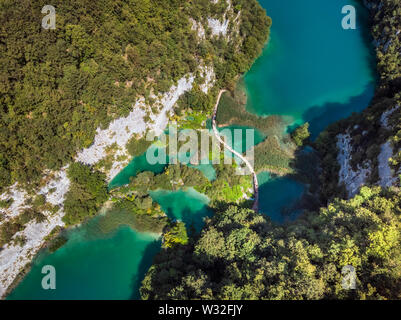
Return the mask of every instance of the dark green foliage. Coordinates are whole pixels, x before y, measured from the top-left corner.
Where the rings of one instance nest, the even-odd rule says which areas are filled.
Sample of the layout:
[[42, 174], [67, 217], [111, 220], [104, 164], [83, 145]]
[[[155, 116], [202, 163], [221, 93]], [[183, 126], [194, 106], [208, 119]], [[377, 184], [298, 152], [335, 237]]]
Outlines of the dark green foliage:
[[43, 221], [42, 219], [43, 215], [41, 213], [37, 212], [31, 208], [27, 208], [29, 209], [25, 209], [16, 219], [17, 223], [21, 225], [24, 225], [31, 221], [37, 217], [38, 217], [38, 219]]
[[398, 84], [400, 87], [401, 69], [401, 53], [399, 50], [401, 46], [401, 42], [398, 35], [398, 31], [401, 30], [401, 4], [399, 0], [389, 0], [385, 1], [369, 0], [373, 7], [372, 13], [373, 25], [372, 30], [373, 36], [377, 42], [378, 50], [378, 70], [383, 81], [390, 81], [390, 85]]
[[[401, 199], [399, 190], [383, 191], [379, 188], [371, 189], [365, 187], [355, 199], [348, 201], [335, 201], [319, 213], [310, 213], [294, 223], [279, 227], [272, 224], [269, 219], [250, 210], [231, 207], [226, 211], [218, 213], [208, 221], [199, 240], [186, 246], [163, 250], [156, 258], [142, 284], [141, 293], [143, 299], [296, 299], [349, 298], [363, 299], [372, 298], [401, 298], [400, 227], [401, 218], [400, 203]], [[357, 272], [357, 291], [343, 290], [341, 284], [341, 269], [347, 265], [353, 265]]]
[[180, 115], [182, 114], [184, 110], [192, 110], [200, 112], [206, 112], [211, 111], [215, 103], [215, 99], [214, 95], [206, 94], [199, 89], [194, 89], [185, 93], [179, 98], [178, 105], [177, 114]]
[[13, 244], [18, 246], [22, 247], [26, 244], [27, 238], [23, 235], [20, 235], [16, 236], [13, 240]]
[[[2, 137], [1, 141], [2, 154], [0, 174], [2, 185], [13, 181], [34, 182], [45, 166], [51, 169], [58, 168], [80, 148], [89, 146], [93, 139], [96, 127], [100, 125], [105, 126], [115, 115], [122, 115], [130, 111], [132, 102], [138, 94], [145, 94], [145, 82], [141, 79], [152, 78], [156, 82], [168, 80], [170, 85], [185, 74], [193, 70], [194, 42], [185, 6], [181, 7], [179, 1], [96, 1], [80, 0], [73, 3], [57, 0], [52, 3], [57, 13], [56, 30], [42, 30], [41, 25], [43, 1], [21, 1], [17, 7], [13, 1], [3, 1], [1, 12], [2, 30], [1, 37], [2, 81], [0, 102], [2, 107], [1, 119]], [[132, 81], [132, 86], [126, 86], [127, 81]]]
[[93, 170], [90, 167], [80, 163], [72, 163], [68, 169], [67, 175], [71, 182], [70, 188], [65, 197], [64, 205], [65, 215], [62, 220], [68, 225], [72, 225], [81, 223], [86, 219], [95, 215], [103, 204], [108, 198], [107, 183], [106, 185], [105, 178], [106, 178], [104, 174]]
[[34, 208], [38, 208], [43, 207], [46, 203], [46, 197], [43, 195], [37, 195], [33, 201], [32, 205]]
[[[46, 216], [42, 213], [33, 208], [27, 208], [16, 217], [10, 220], [4, 222], [0, 227], [0, 247], [10, 242], [12, 238], [16, 233], [25, 229], [26, 224], [33, 221], [36, 223], [41, 223], [46, 221]], [[18, 245], [22, 245], [25, 243], [26, 239], [22, 236], [14, 239]]]
[[68, 239], [64, 236], [60, 235], [61, 236], [58, 236], [49, 243], [47, 249], [48, 247], [49, 252], [52, 253], [56, 251], [67, 243]]
[[12, 199], [9, 199], [5, 200], [0, 200], [0, 208], [6, 209], [10, 207], [12, 204], [14, 200]]

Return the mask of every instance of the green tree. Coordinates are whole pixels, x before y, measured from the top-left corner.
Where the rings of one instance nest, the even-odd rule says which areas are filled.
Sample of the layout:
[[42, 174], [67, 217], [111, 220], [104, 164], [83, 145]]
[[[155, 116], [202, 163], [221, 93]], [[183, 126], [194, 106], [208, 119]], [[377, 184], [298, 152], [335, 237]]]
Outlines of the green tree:
[[309, 124], [308, 122], [306, 123], [295, 129], [295, 130], [292, 134], [292, 138], [295, 144], [299, 147], [303, 146], [305, 142], [310, 136], [309, 128]]

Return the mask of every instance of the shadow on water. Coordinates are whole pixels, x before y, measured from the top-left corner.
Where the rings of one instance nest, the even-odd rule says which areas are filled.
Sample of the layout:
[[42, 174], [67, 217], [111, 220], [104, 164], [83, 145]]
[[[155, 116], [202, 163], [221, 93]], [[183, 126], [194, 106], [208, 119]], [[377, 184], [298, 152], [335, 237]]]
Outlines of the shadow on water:
[[371, 33], [371, 19], [369, 18], [370, 14], [368, 10], [366, 10], [362, 4], [358, 3], [357, 6], [358, 11], [357, 18], [357, 27], [361, 33], [361, 37], [364, 44], [366, 48], [369, 48], [367, 55], [369, 67], [370, 75], [372, 78], [378, 80], [377, 65], [377, 58], [375, 52], [375, 48], [373, 43], [374, 39]]
[[322, 204], [317, 196], [320, 186], [319, 173], [319, 158], [315, 150], [311, 146], [307, 146], [296, 152], [296, 155], [289, 165], [293, 168], [294, 173], [283, 177], [275, 176], [266, 172], [259, 174], [260, 186], [260, 208], [261, 212], [269, 216], [272, 221], [280, 224], [292, 221], [296, 219], [305, 211], [315, 211], [319, 209]]
[[212, 210], [208, 207], [208, 198], [189, 187], [188, 189], [175, 191], [157, 190], [150, 193], [152, 199], [158, 203], [169, 218], [174, 221], [179, 220], [185, 223], [187, 230], [194, 230], [198, 233], [202, 228], [204, 224], [204, 218], [209, 217], [213, 214]]
[[[195, 228], [199, 232], [203, 225], [203, 218], [208, 215], [207, 210], [207, 206], [203, 206], [202, 208], [196, 210], [192, 209], [189, 205], [181, 209], [181, 211], [182, 217], [178, 219], [179, 220], [183, 221], [189, 231], [193, 228]], [[167, 216], [173, 220], [177, 220], [177, 214], [177, 213], [174, 207], [169, 207], [166, 211]]]
[[149, 244], [144, 250], [142, 259], [139, 265], [136, 273], [132, 280], [132, 294], [129, 300], [140, 300], [140, 294], [139, 290], [142, 282], [146, 274], [153, 263], [153, 259], [160, 250], [161, 246], [161, 240], [155, 241]]
[[[304, 122], [309, 122], [312, 140], [316, 139], [319, 134], [328, 126], [333, 123], [349, 116], [355, 112], [360, 112], [367, 108], [372, 100], [373, 99], [378, 80], [377, 67], [377, 59], [373, 43], [373, 38], [367, 21], [369, 21], [369, 14], [368, 10], [365, 10], [361, 4], [357, 4], [358, 13], [357, 16], [357, 29], [361, 34], [361, 38], [364, 43], [365, 47], [370, 49], [366, 52], [366, 57], [369, 66], [368, 70], [372, 79], [375, 79], [366, 85], [363, 92], [359, 96], [350, 97], [348, 102], [344, 103], [328, 103], [322, 106], [313, 106], [304, 112], [302, 117]], [[289, 131], [291, 131], [295, 128], [290, 128]]]
[[311, 138], [313, 140], [329, 125], [333, 123], [349, 116], [353, 113], [363, 111], [370, 103], [374, 95], [375, 83], [371, 83], [366, 86], [364, 92], [358, 96], [352, 97], [345, 103], [328, 103], [322, 106], [314, 106], [305, 111], [302, 117], [304, 122], [309, 122], [310, 126]]

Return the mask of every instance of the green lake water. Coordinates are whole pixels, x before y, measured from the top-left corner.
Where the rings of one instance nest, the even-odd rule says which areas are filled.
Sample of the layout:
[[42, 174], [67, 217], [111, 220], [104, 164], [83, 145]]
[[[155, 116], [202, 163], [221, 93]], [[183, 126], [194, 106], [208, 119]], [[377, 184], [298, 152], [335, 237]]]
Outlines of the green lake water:
[[212, 210], [208, 208], [209, 198], [190, 187], [188, 189], [175, 191], [157, 190], [150, 193], [151, 197], [160, 205], [162, 209], [168, 216], [174, 220], [179, 220], [184, 222], [188, 231], [193, 227], [198, 232], [203, 228], [203, 220], [205, 217], [209, 217], [213, 214]]
[[[355, 0], [310, 0], [306, 1], [292, 0], [259, 0], [273, 20], [270, 43], [245, 77], [245, 83], [248, 96], [247, 110], [260, 115], [278, 114], [286, 117], [291, 125], [309, 121], [314, 138], [329, 124], [367, 107], [373, 95], [375, 80], [374, 52], [369, 43], [368, 29], [366, 25], [367, 13]], [[139, 299], [139, 286], [155, 255], [160, 249], [160, 239], [154, 234], [140, 233], [123, 225], [106, 234], [96, 231], [96, 218], [87, 224], [69, 232], [69, 241], [53, 254], [42, 252], [35, 260], [31, 271], [12, 293], [8, 299]], [[297, 211], [291, 211], [292, 206], [301, 196], [305, 188], [302, 184], [288, 178], [275, 178], [266, 173], [260, 173], [260, 209], [278, 223], [296, 217]], [[199, 230], [203, 223], [203, 218], [212, 214], [207, 207], [208, 199], [192, 189], [171, 192], [159, 190], [152, 193], [153, 198], [171, 218], [181, 220]], [[134, 159], [110, 184], [111, 188], [129, 183], [130, 177], [147, 170], [157, 173], [163, 171], [164, 165], [150, 166], [143, 155]], [[357, 7], [358, 30], [342, 30], [341, 25], [341, 8], [351, 3]], [[41, 289], [42, 265], [54, 265], [57, 272], [57, 290], [49, 291]], [[212, 181], [216, 173], [210, 165], [201, 165], [200, 169]], [[262, 138], [256, 136], [255, 143]]]
[[[140, 156], [134, 157], [131, 161], [109, 184], [109, 188], [111, 189], [125, 185], [129, 183], [131, 177], [135, 177], [137, 174], [145, 171], [149, 171], [158, 174], [164, 171], [164, 170], [168, 164], [158, 164], [151, 165], [147, 162], [146, 157], [146, 152]], [[193, 165], [188, 162], [187, 166], [200, 170], [204, 174], [206, 178], [212, 181], [216, 178], [216, 172], [212, 164], [204, 164], [200, 163], [197, 165]], [[166, 162], [169, 162], [167, 158]], [[180, 157], [177, 159], [180, 160]]]
[[[328, 1], [316, 0], [301, 1], [297, 0], [259, 0], [273, 21], [270, 41], [263, 54], [256, 62], [245, 77], [245, 83], [248, 94], [248, 111], [261, 115], [277, 114], [290, 117], [290, 121], [298, 123], [309, 121], [314, 137], [329, 124], [367, 107], [373, 96], [376, 78], [375, 55], [371, 42], [368, 26], [368, 12], [356, 0], [332, 0]], [[354, 5], [357, 10], [357, 30], [344, 30], [340, 24], [344, 16], [341, 11], [344, 5]]]
[[[139, 172], [150, 171], [156, 174], [163, 172], [169, 161], [168, 156], [165, 157], [167, 164], [156, 164], [152, 165], [147, 162], [146, 153], [133, 158], [129, 164], [109, 183], [109, 188], [116, 188], [128, 184], [131, 177], [135, 177]], [[219, 129], [221, 134], [230, 138], [232, 142], [228, 143], [237, 151], [243, 153], [252, 146], [246, 146], [246, 129], [254, 129], [246, 126], [238, 126], [234, 125]], [[181, 161], [189, 166], [199, 170], [212, 182], [216, 177], [216, 171], [211, 163], [193, 165], [185, 161]], [[254, 130], [254, 145], [262, 142], [265, 138], [262, 133], [257, 130]], [[148, 151], [157, 153], [162, 152], [166, 154], [165, 150], [156, 146], [151, 146]], [[241, 129], [241, 139], [234, 139], [236, 129], [237, 131]], [[178, 160], [180, 161], [184, 155], [178, 155]], [[210, 121], [208, 121], [208, 127], [210, 130]]]
[[[129, 164], [108, 184], [110, 189], [118, 187], [125, 185], [129, 183], [131, 177], [135, 177], [138, 173], [146, 171], [150, 171], [156, 174], [163, 172], [167, 164], [157, 164], [159, 163], [153, 165], [149, 164], [146, 158], [146, 152], [139, 156], [133, 158]], [[151, 149], [158, 149], [152, 146]]]
[[[139, 299], [139, 287], [144, 275], [152, 263], [153, 256], [161, 249], [161, 241], [157, 235], [137, 232], [126, 226], [121, 226], [110, 235], [96, 234], [87, 237], [87, 231], [91, 226], [86, 225], [70, 232], [69, 241], [61, 248], [52, 254], [44, 252], [34, 260], [32, 269], [29, 273], [8, 298], [12, 300], [20, 299], [51, 300], [80, 299], [84, 300], [99, 299]], [[56, 290], [44, 290], [41, 286], [41, 281], [44, 276], [41, 271], [44, 265], [53, 265], [56, 270]], [[91, 220], [92, 224], [97, 222]]]
[[[236, 152], [244, 153], [254, 145], [256, 145], [263, 141], [266, 137], [261, 132], [256, 129], [246, 126], [233, 125], [217, 129], [221, 135], [229, 138], [228, 143]], [[250, 129], [254, 130], [253, 131], [253, 135], [254, 143], [247, 145], [246, 143], [247, 137], [246, 130]], [[237, 139], [236, 136], [237, 134], [239, 137], [239, 132], [241, 135], [241, 139]], [[226, 152], [230, 153], [229, 151]]]

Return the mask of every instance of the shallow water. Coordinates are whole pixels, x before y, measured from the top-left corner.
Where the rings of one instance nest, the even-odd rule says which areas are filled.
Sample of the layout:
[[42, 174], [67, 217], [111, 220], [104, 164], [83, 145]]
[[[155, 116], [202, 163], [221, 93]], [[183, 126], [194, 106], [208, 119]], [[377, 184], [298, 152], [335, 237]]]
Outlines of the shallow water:
[[[168, 156], [165, 157], [167, 164], [157, 164], [153, 165], [149, 164], [146, 158], [146, 152], [143, 154], [133, 158], [129, 164], [108, 184], [110, 189], [125, 185], [129, 183], [131, 177], [135, 177], [139, 173], [146, 171], [150, 171], [156, 174], [163, 172], [169, 161]], [[231, 142], [228, 142], [235, 150], [242, 153], [249, 149], [254, 145], [246, 145], [246, 129], [254, 129], [252, 128], [244, 126], [239, 126], [234, 125], [218, 129], [222, 135], [229, 137]], [[189, 163], [187, 165], [199, 170], [204, 174], [206, 178], [212, 181], [216, 178], [216, 171], [211, 163], [193, 165]], [[254, 130], [254, 144], [257, 144], [263, 141], [265, 137], [258, 130]], [[155, 146], [151, 146], [148, 150], [151, 152], [162, 152], [166, 155], [166, 151]], [[234, 139], [237, 129], [242, 131], [241, 139]], [[208, 125], [210, 131], [210, 122], [209, 120]], [[232, 156], [229, 151], [227, 156]], [[187, 161], [181, 161], [181, 162], [186, 164]], [[178, 159], [180, 161], [180, 156], [179, 154]]]
[[[139, 173], [146, 171], [150, 171], [156, 174], [163, 172], [167, 164], [158, 164], [152, 165], [147, 161], [146, 156], [146, 152], [139, 156], [133, 158], [127, 166], [121, 171], [119, 173], [109, 184], [110, 189], [122, 186], [127, 184], [130, 182], [130, 178], [135, 176]], [[154, 150], [158, 148], [151, 145], [150, 149]]]
[[271, 218], [272, 221], [280, 223], [293, 220], [299, 215], [300, 211], [296, 209], [295, 205], [302, 195], [305, 190], [305, 186], [295, 180], [285, 177], [278, 177], [272, 178], [268, 172], [261, 172], [258, 176], [260, 186], [259, 190], [260, 196], [259, 202], [260, 210]]

